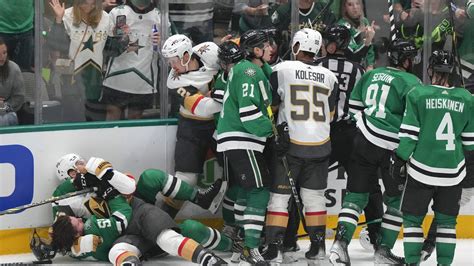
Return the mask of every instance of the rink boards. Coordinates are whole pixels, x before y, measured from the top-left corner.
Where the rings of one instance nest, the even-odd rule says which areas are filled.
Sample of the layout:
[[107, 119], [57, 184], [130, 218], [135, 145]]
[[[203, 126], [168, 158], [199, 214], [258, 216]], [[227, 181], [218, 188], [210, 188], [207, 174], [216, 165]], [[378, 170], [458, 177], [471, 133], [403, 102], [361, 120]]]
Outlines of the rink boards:
[[[56, 160], [66, 153], [77, 153], [85, 158], [92, 156], [106, 158], [119, 170], [139, 176], [142, 171], [148, 168], [156, 168], [173, 172], [176, 126], [176, 119], [154, 120], [86, 123], [4, 128], [0, 129], [0, 211], [17, 206], [49, 198], [59, 182], [54, 173]], [[31, 228], [49, 226], [52, 221], [50, 205], [29, 209], [17, 214], [0, 216], [0, 255], [29, 252], [28, 244], [32, 232]], [[335, 226], [346, 182], [344, 172], [333, 165], [329, 178], [329, 186], [326, 193], [328, 212], [328, 226]], [[474, 221], [474, 204], [472, 200], [468, 205], [462, 208], [458, 220], [458, 238], [474, 238], [474, 230], [471, 225]], [[222, 219], [188, 203], [178, 218], [197, 217], [208, 224], [218, 226], [222, 225]], [[219, 178], [223, 173], [211, 157], [206, 163], [200, 184], [205, 185], [212, 183], [215, 178]]]

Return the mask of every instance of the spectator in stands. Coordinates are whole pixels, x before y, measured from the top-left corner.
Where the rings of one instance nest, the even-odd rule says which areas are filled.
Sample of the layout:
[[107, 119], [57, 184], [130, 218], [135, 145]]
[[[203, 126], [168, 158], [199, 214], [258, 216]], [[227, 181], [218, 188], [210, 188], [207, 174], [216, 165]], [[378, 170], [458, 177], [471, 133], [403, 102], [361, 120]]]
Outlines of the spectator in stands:
[[[336, 19], [327, 2], [322, 0], [298, 0], [299, 14], [299, 29], [306, 28], [310, 28], [322, 32], [326, 26], [335, 23]], [[281, 51], [282, 58], [285, 60], [289, 59], [289, 41], [291, 34], [290, 28], [291, 16], [291, 6], [289, 1], [288, 3], [282, 4], [271, 15], [272, 24], [283, 35]], [[324, 12], [320, 12], [324, 10]]]
[[[156, 87], [158, 76], [156, 52], [153, 51], [153, 46], [158, 47], [160, 40], [160, 36], [159, 32], [152, 33], [153, 26], [160, 30], [161, 26], [161, 15], [157, 8], [148, 0], [130, 0], [124, 5], [113, 9], [109, 14], [113, 23], [121, 16], [126, 16], [126, 27], [128, 27], [128, 36], [129, 40], [124, 48], [116, 52], [109, 61], [104, 80], [104, 85], [102, 98], [102, 102], [107, 103], [107, 120], [118, 120], [122, 117], [126, 119], [141, 119], [144, 110], [152, 107], [154, 96], [157, 92]], [[170, 26], [170, 22], [166, 21], [169, 30]], [[114, 32], [117, 38], [121, 35]]]
[[8, 55], [6, 42], [0, 37], [0, 126], [6, 126], [19, 124], [18, 123], [16, 112], [20, 110], [24, 102], [25, 91], [24, 87], [23, 78], [19, 67], [15, 62], [8, 60]]
[[341, 0], [340, 11], [340, 18], [337, 23], [346, 26], [350, 31], [352, 37], [348, 47], [347, 58], [353, 61], [360, 63], [368, 70], [374, 69], [375, 57], [375, 52], [372, 43], [375, 33], [375, 28], [374, 30], [375, 23], [374, 21], [370, 24], [368, 20], [364, 15], [363, 8], [361, 0]]
[[213, 0], [169, 0], [169, 12], [172, 23], [176, 26], [178, 33], [186, 35], [192, 40], [194, 44], [197, 44], [208, 41], [213, 41], [214, 33], [213, 17], [214, 11], [214, 5]]
[[8, 48], [9, 59], [13, 61], [23, 70], [31, 70], [33, 65], [34, 51], [33, 25], [34, 11], [34, 1], [30, 0], [17, 0], [13, 1], [9, 0], [0, 0], [0, 35], [4, 40]]
[[102, 78], [103, 50], [108, 36], [112, 30], [112, 25], [108, 14], [102, 10], [102, 0], [74, 0], [72, 7], [65, 9], [65, 5], [60, 3], [59, 0], [50, 0], [50, 5], [54, 12], [55, 16], [55, 22], [52, 27], [48, 42], [52, 49], [68, 55], [68, 58], [72, 60], [73, 70], [71, 75], [64, 75], [68, 82], [63, 82], [65, 85], [62, 92], [63, 96], [64, 116], [67, 121], [89, 121], [96, 121], [105, 120], [105, 105], [99, 102], [102, 91]]
[[238, 22], [239, 26], [239, 31], [241, 34], [251, 29], [262, 29], [267, 28], [271, 26], [271, 19], [269, 15], [275, 10], [278, 5], [274, 4], [270, 5], [261, 0], [237, 0], [235, 2], [234, 11], [232, 12], [242, 14]]

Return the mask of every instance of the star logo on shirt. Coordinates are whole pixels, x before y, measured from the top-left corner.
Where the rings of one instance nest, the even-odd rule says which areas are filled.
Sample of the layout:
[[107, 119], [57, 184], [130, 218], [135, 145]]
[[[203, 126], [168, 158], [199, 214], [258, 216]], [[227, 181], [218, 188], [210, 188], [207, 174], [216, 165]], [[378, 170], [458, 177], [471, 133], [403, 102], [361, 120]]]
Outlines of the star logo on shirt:
[[207, 52], [208, 51], [210, 51], [209, 45], [208, 44], [204, 44], [206, 45], [201, 46], [198, 50], [197, 52], [201, 55]]
[[244, 71], [244, 72], [247, 76], [251, 77], [255, 76], [256, 72], [253, 68], [249, 68]]
[[130, 42], [128, 47], [127, 49], [127, 53], [131, 52], [135, 52], [138, 56], [139, 49], [143, 48], [144, 47], [146, 46], [141, 46], [139, 45], [139, 41], [138, 39], [134, 42]]
[[83, 47], [81, 51], [85, 51], [83, 50], [88, 49], [92, 51], [93, 53], [94, 51], [94, 46], [97, 42], [96, 40], [94, 43], [92, 36], [92, 34], [88, 39], [87, 41], [83, 42]]

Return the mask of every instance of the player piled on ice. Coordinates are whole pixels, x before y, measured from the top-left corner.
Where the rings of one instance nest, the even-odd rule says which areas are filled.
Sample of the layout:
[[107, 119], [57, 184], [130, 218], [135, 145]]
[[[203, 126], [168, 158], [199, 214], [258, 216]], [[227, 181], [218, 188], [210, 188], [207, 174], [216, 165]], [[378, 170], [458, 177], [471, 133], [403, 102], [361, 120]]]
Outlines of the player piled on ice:
[[[328, 27], [323, 35], [327, 56], [317, 59], [316, 64], [327, 68], [333, 72], [338, 79], [338, 87], [336, 101], [336, 113], [335, 117], [331, 123], [330, 137], [331, 141], [331, 155], [329, 161], [330, 166], [337, 161], [344, 169], [348, 169], [354, 138], [357, 132], [357, 128], [354, 121], [350, 118], [349, 111], [349, 97], [355, 85], [365, 71], [360, 64], [350, 60], [346, 57], [344, 52], [347, 48], [351, 39], [351, 35], [349, 29], [342, 25], [335, 24]], [[368, 205], [364, 210], [366, 221], [371, 222], [361, 232], [359, 236], [359, 240], [362, 246], [367, 249], [373, 251], [373, 245], [379, 233], [383, 214], [383, 203], [381, 189], [379, 184], [375, 183], [370, 193]]]
[[336, 236], [330, 251], [330, 262], [335, 265], [350, 265], [350, 260], [347, 247], [351, 240], [358, 223], [359, 216], [368, 203], [373, 184], [378, 182], [377, 172], [380, 167], [385, 189], [384, 194], [384, 202], [387, 208], [383, 218], [379, 238], [375, 246], [375, 263], [401, 265], [405, 262], [403, 258], [395, 256], [391, 251], [395, 243], [402, 225], [402, 215], [399, 209], [404, 183], [394, 181], [390, 176], [388, 169], [391, 151], [397, 147], [399, 142], [398, 133], [400, 127], [405, 106], [405, 97], [409, 90], [420, 83], [419, 79], [410, 73], [417, 50], [412, 42], [400, 40], [395, 40], [389, 49], [388, 55], [391, 66], [378, 68], [364, 74], [353, 89], [349, 101], [349, 111], [356, 121], [359, 130], [355, 136], [351, 158], [348, 169], [347, 191], [339, 215]]
[[284, 236], [288, 222], [288, 204], [292, 193], [287, 171], [289, 170], [294, 181], [299, 187], [304, 209], [305, 228], [309, 235], [311, 242], [311, 246], [305, 257], [310, 260], [321, 259], [325, 257], [326, 201], [324, 192], [327, 187], [328, 166], [331, 144], [329, 137], [330, 123], [334, 114], [338, 80], [335, 75], [328, 69], [314, 64], [314, 59], [320, 49], [322, 42], [321, 33], [311, 29], [303, 29], [294, 34], [291, 48], [296, 61], [284, 61], [274, 66], [270, 80], [273, 90], [272, 105], [279, 109], [278, 120], [278, 140], [276, 150], [280, 159], [284, 156], [288, 163], [289, 169], [285, 169], [281, 160], [278, 160], [277, 172], [272, 184], [266, 219], [266, 239], [270, 246], [264, 257], [271, 262], [282, 263], [281, 250]]
[[423, 231], [421, 226], [427, 212], [429, 204], [433, 201], [434, 220], [436, 224], [436, 252], [438, 265], [451, 265], [454, 257], [456, 242], [456, 220], [459, 212], [462, 189], [461, 183], [466, 176], [466, 164], [463, 150], [474, 150], [474, 103], [472, 95], [465, 88], [450, 87], [449, 80], [454, 68], [454, 59], [452, 53], [441, 50], [435, 50], [429, 60], [428, 72], [430, 76], [432, 85], [418, 85], [407, 94], [405, 112], [399, 133], [400, 143], [398, 147], [391, 157], [391, 177], [406, 183], [401, 208], [403, 214], [405, 262], [411, 265], [420, 265], [423, 242]]
[[233, 66], [228, 75], [227, 87], [224, 94], [223, 105], [217, 127], [218, 151], [223, 152], [228, 161], [228, 168], [230, 180], [237, 188], [237, 197], [234, 206], [236, 225], [243, 229], [244, 243], [240, 258], [243, 263], [262, 265], [267, 264], [258, 249], [265, 218], [266, 209], [269, 197], [268, 187], [270, 183], [270, 174], [263, 153], [267, 138], [272, 134], [272, 124], [267, 112], [265, 97], [271, 101], [271, 92], [268, 79], [272, 68], [265, 62], [269, 61], [271, 48], [268, 36], [265, 32], [258, 30], [251, 30], [244, 33], [240, 39], [240, 47], [244, 52], [246, 58], [240, 61]]
[[[68, 171], [72, 175], [74, 171], [81, 173], [81, 185], [86, 187], [95, 186], [97, 181], [104, 187], [109, 186], [106, 190], [111, 192], [103, 199], [107, 202], [92, 210], [92, 215], [84, 222], [82, 218], [66, 215], [59, 215], [52, 226], [52, 246], [55, 250], [64, 251], [70, 251], [75, 257], [82, 258], [91, 256], [99, 260], [109, 261], [115, 265], [121, 265], [125, 260], [138, 264], [140, 257], [153, 251], [162, 250], [172, 255], [180, 256], [187, 260], [206, 265], [226, 264], [224, 261], [193, 240], [180, 234], [186, 232], [198, 238], [212, 248], [217, 248], [223, 250], [229, 250], [231, 245], [231, 239], [216, 237], [217, 241], [209, 241], [208, 235], [218, 232], [190, 219], [179, 226], [174, 221], [166, 212], [149, 203], [154, 203], [157, 193], [161, 192], [181, 200], [192, 200], [202, 206], [210, 206], [213, 198], [218, 194], [222, 184], [220, 180], [204, 192], [200, 192], [188, 184], [159, 170], [150, 169], [143, 172], [137, 184], [136, 196], [130, 196], [135, 190], [135, 181], [129, 177], [113, 169], [111, 164], [102, 159], [92, 157], [86, 164], [75, 162], [73, 170]], [[128, 196], [112, 192], [119, 189]], [[64, 182], [75, 183], [66, 179]], [[78, 179], [77, 175], [74, 180]]]
[[[177, 34], [170, 37], [165, 41], [162, 50], [162, 54], [172, 68], [169, 74], [167, 85], [171, 92], [180, 99], [181, 103], [179, 109], [179, 118], [177, 133], [177, 140], [175, 150], [175, 171], [178, 178], [187, 182], [193, 186], [197, 184], [197, 175], [203, 171], [203, 166], [207, 152], [210, 149], [215, 151], [216, 143], [212, 136], [215, 129], [215, 125], [212, 113], [202, 116], [194, 114], [185, 108], [182, 101], [189, 92], [199, 92], [205, 95], [210, 91], [210, 87], [219, 69], [218, 58], [218, 47], [215, 43], [209, 42], [204, 42], [193, 47], [190, 39], [184, 35]], [[167, 198], [164, 202], [165, 210], [173, 217], [177, 214], [183, 203]], [[226, 186], [221, 187], [224, 191]]]

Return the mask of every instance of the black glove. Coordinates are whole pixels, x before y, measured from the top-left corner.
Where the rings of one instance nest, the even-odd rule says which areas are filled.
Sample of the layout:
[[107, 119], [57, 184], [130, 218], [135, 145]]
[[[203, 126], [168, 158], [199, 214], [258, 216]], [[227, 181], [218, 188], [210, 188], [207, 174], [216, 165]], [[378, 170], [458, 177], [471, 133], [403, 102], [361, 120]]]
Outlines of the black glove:
[[108, 181], [103, 179], [100, 183], [98, 187], [98, 191], [96, 193], [99, 197], [107, 201], [111, 200], [112, 199], [121, 194], [119, 191], [112, 186], [110, 184]]
[[288, 125], [286, 122], [284, 122], [276, 126], [278, 136], [275, 137], [275, 150], [278, 157], [282, 157], [285, 156], [288, 151], [290, 142], [289, 130]]
[[82, 190], [86, 188], [97, 187], [99, 187], [101, 180], [99, 180], [96, 176], [89, 173], [83, 174], [78, 173], [74, 179], [73, 183], [76, 189], [78, 190]]
[[407, 177], [406, 161], [402, 159], [396, 154], [396, 150], [393, 150], [391, 156], [390, 155], [389, 173], [393, 180], [400, 181], [404, 183]]

